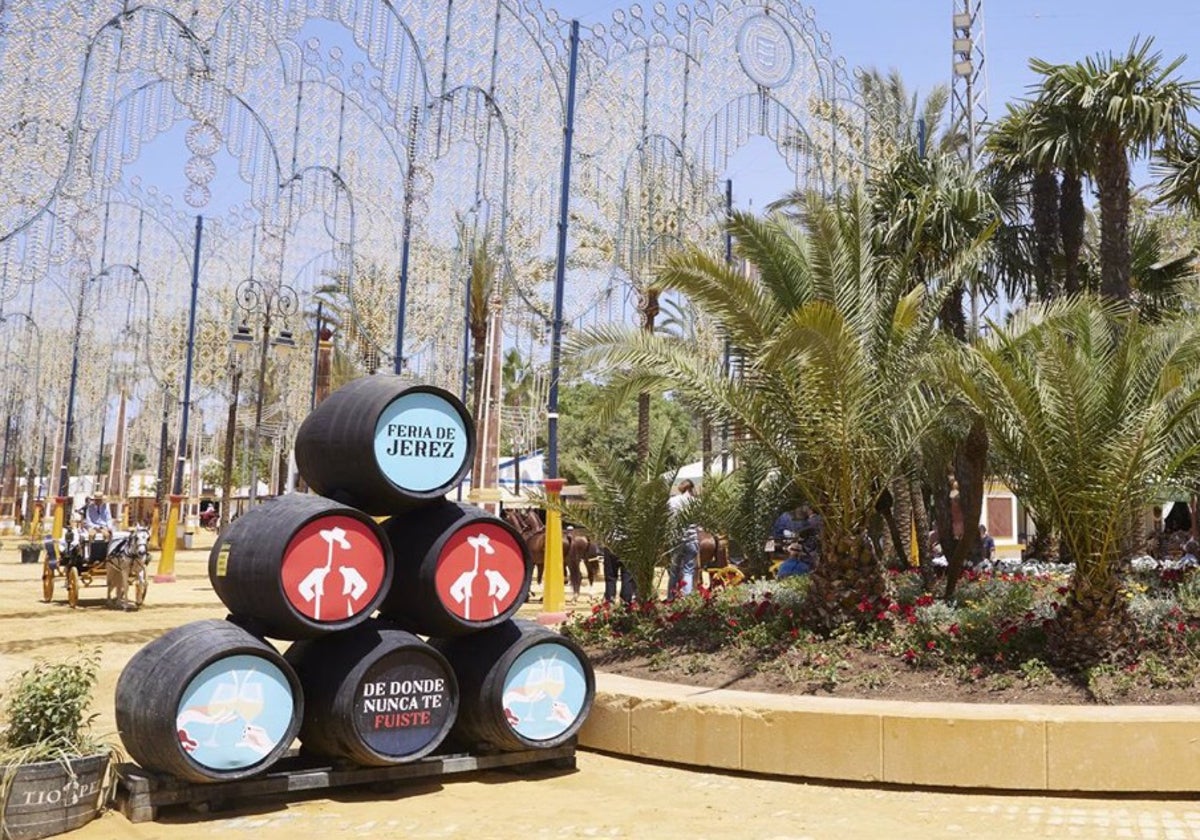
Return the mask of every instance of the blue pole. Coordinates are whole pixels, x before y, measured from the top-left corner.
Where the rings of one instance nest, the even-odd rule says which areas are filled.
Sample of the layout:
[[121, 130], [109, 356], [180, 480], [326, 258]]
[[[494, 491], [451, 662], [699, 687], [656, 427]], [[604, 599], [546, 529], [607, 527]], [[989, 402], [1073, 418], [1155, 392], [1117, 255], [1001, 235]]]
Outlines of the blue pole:
[[188, 440], [188, 432], [195, 335], [195, 326], [199, 279], [199, 266], [202, 235], [202, 216], [198, 215], [196, 221], [188, 335], [185, 370], [184, 390], [177, 461], [172, 486], [172, 494], [176, 496], [182, 495], [183, 476]]
[[562, 314], [567, 253], [568, 217], [570, 190], [570, 175], [574, 121], [579, 39], [579, 24], [577, 20], [571, 20], [569, 71], [564, 136], [555, 280], [551, 352], [551, 377], [548, 404], [548, 449], [546, 463], [546, 478], [558, 478], [558, 402], [563, 318]]

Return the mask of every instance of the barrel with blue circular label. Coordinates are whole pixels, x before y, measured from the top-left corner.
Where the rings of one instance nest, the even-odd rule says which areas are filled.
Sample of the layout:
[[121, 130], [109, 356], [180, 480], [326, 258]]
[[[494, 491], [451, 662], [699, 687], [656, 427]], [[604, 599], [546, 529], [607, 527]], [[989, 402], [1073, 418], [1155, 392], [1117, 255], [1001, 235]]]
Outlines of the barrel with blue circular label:
[[272, 646], [233, 623], [220, 620], [202, 620], [169, 630], [134, 654], [118, 679], [115, 704], [119, 734], [129, 755], [143, 767], [197, 782], [227, 781], [243, 778], [265, 770], [286, 752], [299, 730], [304, 706], [301, 687], [292, 668]]
[[375, 515], [396, 513], [441, 496], [458, 484], [473, 462], [475, 446], [474, 426], [466, 408], [455, 395], [433, 386], [407, 386], [399, 376], [379, 375], [357, 379], [330, 395], [304, 421], [297, 435], [295, 452], [299, 471], [314, 492]]
[[325, 757], [349, 759], [367, 766], [380, 766], [415, 760], [434, 750], [445, 738], [454, 722], [460, 699], [455, 675], [443, 656], [416, 636], [380, 620], [372, 620], [353, 629], [294, 644], [285, 654], [304, 688], [306, 703], [300, 738], [304, 751]]
[[430, 639], [430, 643], [446, 657], [458, 678], [462, 700], [452, 737], [458, 745], [471, 748], [484, 743], [493, 748], [511, 750], [554, 747], [564, 743], [580, 729], [593, 703], [595, 688], [594, 671], [584, 651], [573, 640], [526, 620], [513, 620], [465, 637]]

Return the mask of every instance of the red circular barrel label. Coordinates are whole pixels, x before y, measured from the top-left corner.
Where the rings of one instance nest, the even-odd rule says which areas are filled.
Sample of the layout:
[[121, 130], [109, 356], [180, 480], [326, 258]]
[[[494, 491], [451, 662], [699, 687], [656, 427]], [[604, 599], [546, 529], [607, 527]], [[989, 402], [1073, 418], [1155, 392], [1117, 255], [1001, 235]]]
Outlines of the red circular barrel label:
[[439, 599], [450, 612], [462, 619], [483, 622], [495, 619], [512, 607], [521, 593], [526, 573], [526, 563], [518, 538], [503, 527], [488, 520], [472, 520], [449, 537], [438, 559], [435, 575], [435, 586]]
[[355, 727], [365, 743], [378, 754], [399, 758], [416, 754], [434, 748], [449, 729], [456, 711], [454, 677], [440, 661], [418, 650], [401, 650], [383, 657], [368, 669], [356, 693]]
[[323, 622], [339, 622], [353, 618], [371, 607], [380, 589], [386, 572], [385, 553], [373, 530], [367, 524], [349, 516], [331, 515], [317, 518], [304, 526], [293, 536], [284, 553], [280, 575], [285, 595], [296, 610], [309, 618]]

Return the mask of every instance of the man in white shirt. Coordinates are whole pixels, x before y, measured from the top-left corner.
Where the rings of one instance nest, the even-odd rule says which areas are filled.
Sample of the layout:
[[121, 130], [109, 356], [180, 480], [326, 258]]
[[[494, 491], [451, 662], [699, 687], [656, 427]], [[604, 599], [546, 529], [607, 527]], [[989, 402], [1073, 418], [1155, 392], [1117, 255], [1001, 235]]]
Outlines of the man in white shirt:
[[88, 530], [88, 538], [93, 541], [98, 535], [105, 541], [110, 540], [112, 535], [112, 524], [111, 515], [103, 493], [96, 492], [86, 507], [84, 515], [84, 525]]
[[[693, 524], [685, 524], [680, 542], [674, 547], [672, 560], [668, 575], [668, 599], [691, 593], [696, 571], [699, 547], [698, 542], [698, 527]], [[695, 498], [694, 492], [695, 486], [691, 480], [683, 479], [677, 486], [677, 494], [670, 497], [668, 503], [673, 518], [677, 520], [683, 511]]]

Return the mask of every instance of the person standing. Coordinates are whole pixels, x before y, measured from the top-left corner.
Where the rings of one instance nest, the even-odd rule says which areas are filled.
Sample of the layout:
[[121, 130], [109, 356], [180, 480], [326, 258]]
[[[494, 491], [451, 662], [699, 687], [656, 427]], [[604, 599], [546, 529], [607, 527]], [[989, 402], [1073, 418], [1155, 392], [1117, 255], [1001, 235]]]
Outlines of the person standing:
[[[695, 524], [689, 523], [682, 526], [680, 542], [675, 546], [668, 575], [668, 600], [680, 594], [684, 595], [692, 593], [699, 551], [699, 537], [698, 528]], [[673, 520], [679, 524], [682, 513], [695, 499], [695, 485], [690, 479], [683, 479], [677, 486], [677, 494], [670, 497], [668, 503]]]
[[976, 553], [980, 563], [989, 565], [994, 561], [995, 551], [995, 540], [988, 532], [987, 526], [981, 523], [979, 526], [979, 542]]

